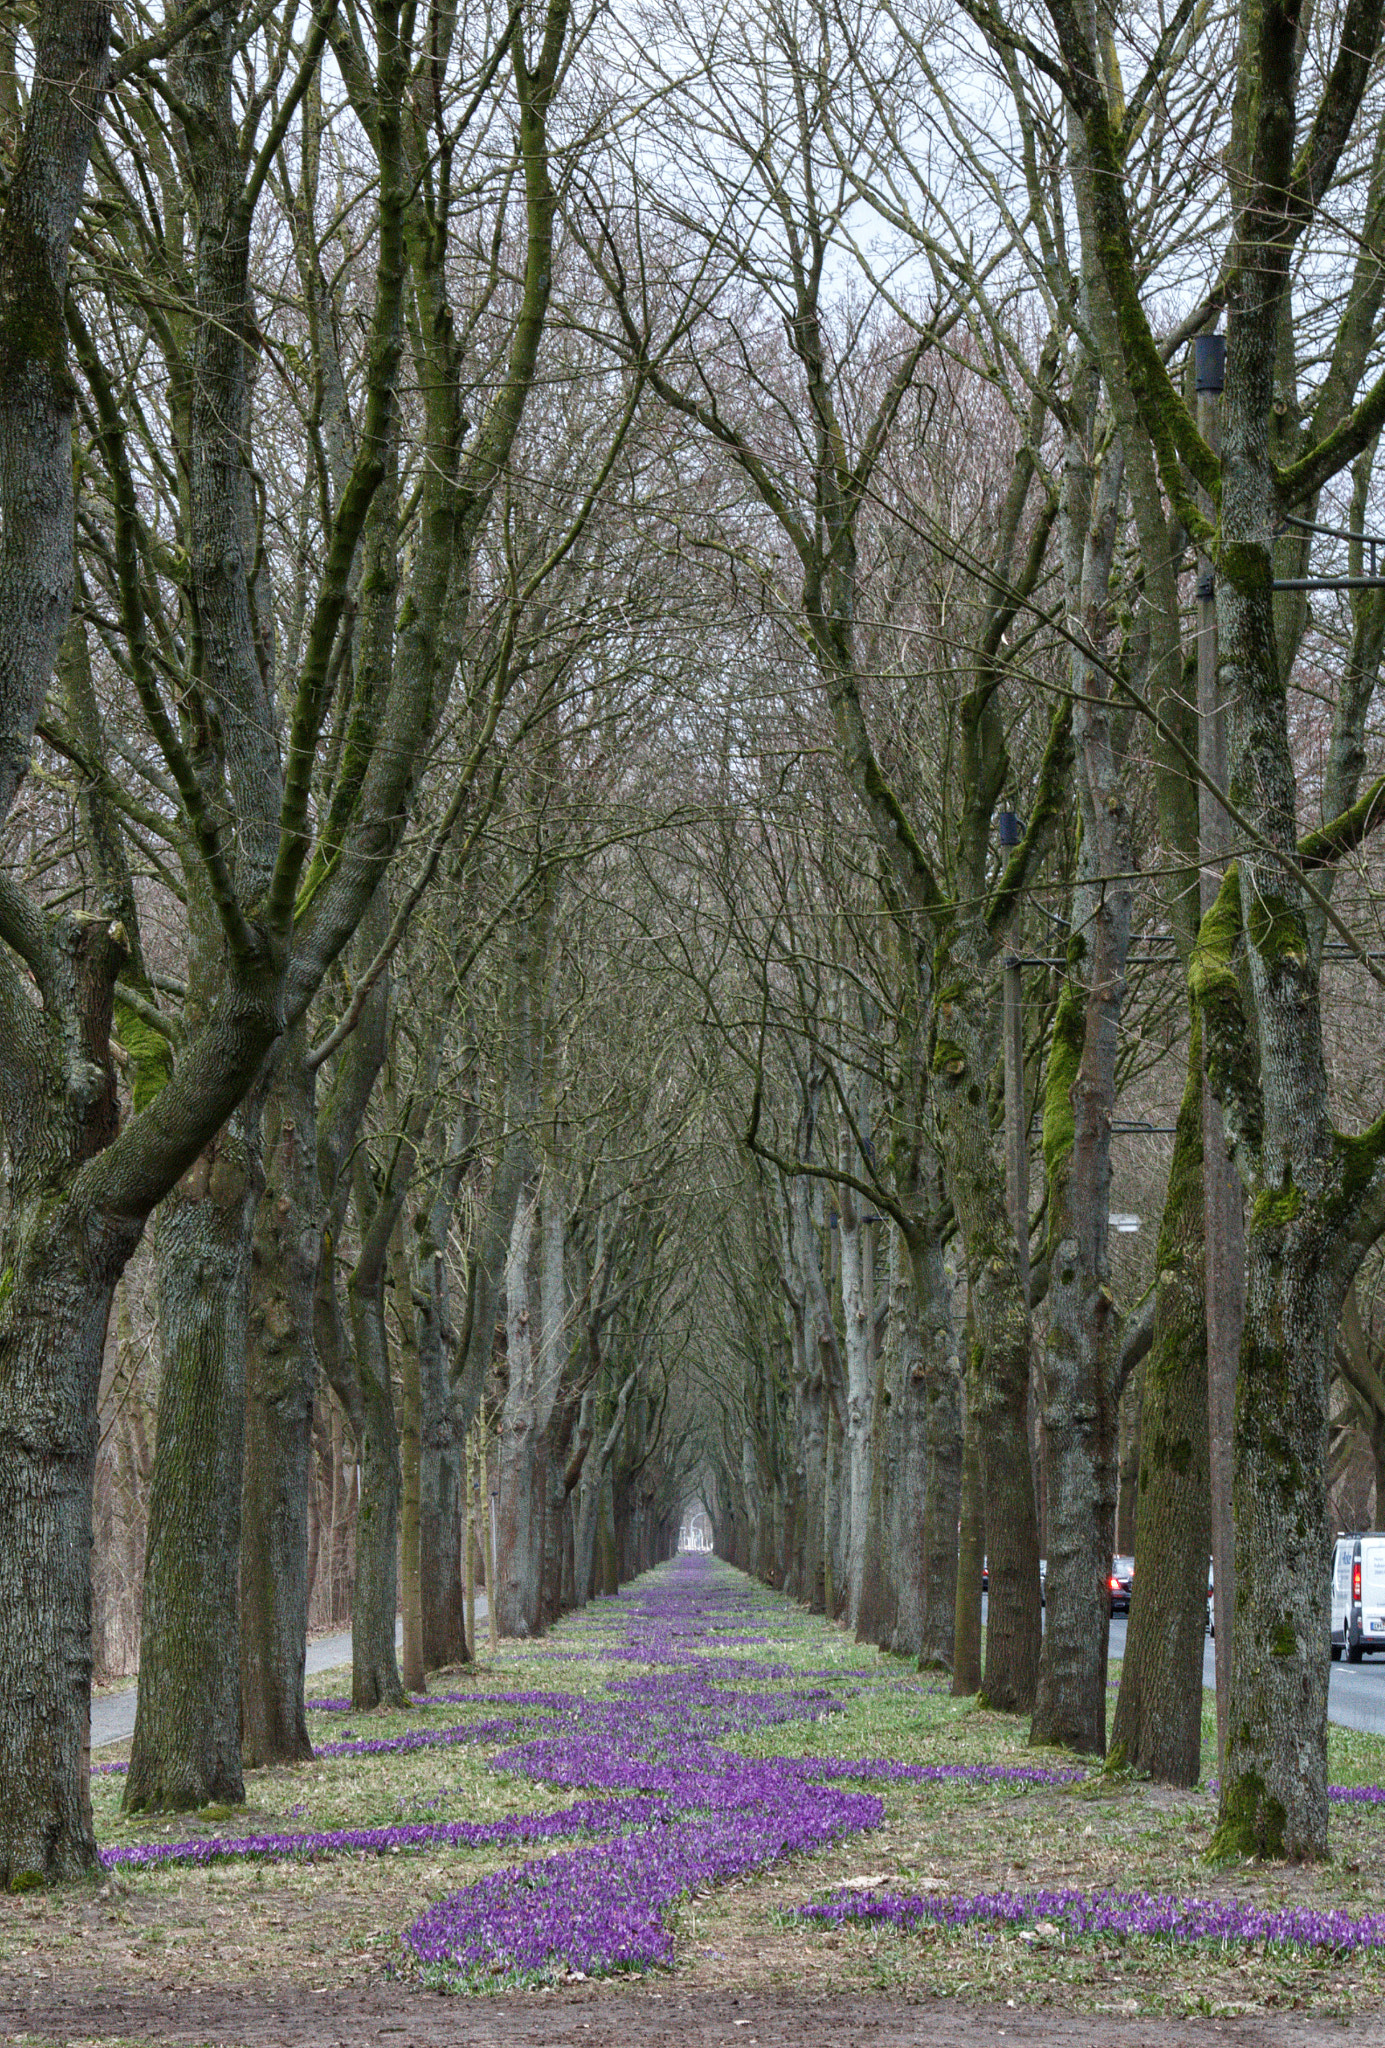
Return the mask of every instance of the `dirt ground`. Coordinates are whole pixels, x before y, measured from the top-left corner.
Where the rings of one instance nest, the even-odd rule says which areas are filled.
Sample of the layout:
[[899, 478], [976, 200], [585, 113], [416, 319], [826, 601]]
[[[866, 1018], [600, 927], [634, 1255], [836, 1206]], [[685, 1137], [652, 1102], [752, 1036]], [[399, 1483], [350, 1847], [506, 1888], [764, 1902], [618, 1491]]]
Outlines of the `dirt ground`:
[[1018, 2008], [935, 2000], [916, 2002], [870, 1994], [732, 1993], [726, 1990], [582, 1985], [537, 1994], [483, 1999], [447, 1997], [383, 1982], [313, 1992], [294, 1982], [109, 1991], [73, 1972], [62, 1984], [32, 1983], [22, 1991], [0, 1983], [0, 2039], [30, 2044], [215, 2043], [218, 2048], [424, 2048], [661, 2048], [904, 2048], [1078, 2048], [1342, 2048], [1374, 2048], [1385, 2041], [1385, 2017], [1347, 2022], [1264, 2014], [1222, 2019], [1148, 2019], [1066, 2013], [1056, 2006]]

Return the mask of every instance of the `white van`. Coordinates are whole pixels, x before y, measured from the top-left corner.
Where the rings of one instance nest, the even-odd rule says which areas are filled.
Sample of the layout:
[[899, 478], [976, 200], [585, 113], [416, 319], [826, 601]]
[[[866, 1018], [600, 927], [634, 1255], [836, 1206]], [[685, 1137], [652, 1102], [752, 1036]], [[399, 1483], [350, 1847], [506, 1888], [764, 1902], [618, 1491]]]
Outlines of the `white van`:
[[1366, 1650], [1385, 1652], [1385, 1532], [1346, 1534], [1337, 1539], [1333, 1552], [1331, 1606], [1331, 1659], [1340, 1660], [1344, 1649], [1349, 1662], [1358, 1663]]

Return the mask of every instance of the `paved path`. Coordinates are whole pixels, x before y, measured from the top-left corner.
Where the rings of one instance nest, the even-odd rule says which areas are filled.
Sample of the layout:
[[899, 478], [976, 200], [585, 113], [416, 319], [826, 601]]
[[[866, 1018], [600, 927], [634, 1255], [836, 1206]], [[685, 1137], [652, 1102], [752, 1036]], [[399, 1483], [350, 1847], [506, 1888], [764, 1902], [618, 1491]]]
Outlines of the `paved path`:
[[[135, 1685], [127, 1689], [103, 1695], [92, 1700], [91, 1719], [91, 1748], [95, 1749], [128, 1739], [133, 1735], [137, 1695]], [[351, 1664], [352, 1638], [349, 1631], [311, 1641], [307, 1646], [306, 1672], [309, 1677], [327, 1670]], [[488, 1610], [485, 1594], [477, 1594], [475, 1605], [477, 1625], [487, 1620]], [[396, 1644], [402, 1644], [402, 1620], [396, 1628]]]
[[[1359, 1667], [1340, 1662], [1330, 1664], [1328, 1720], [1338, 1725], [1373, 1734], [1385, 1734], [1385, 1658], [1368, 1657]], [[1121, 1615], [1111, 1617], [1109, 1655], [1112, 1660], [1124, 1658], [1128, 1617]], [[1204, 1686], [1215, 1691], [1215, 1656], [1213, 1638], [1205, 1637], [1203, 1677]], [[988, 1603], [983, 1595], [983, 1621]]]
[[[1371, 1657], [1356, 1667], [1340, 1662], [1330, 1664], [1328, 1713], [1330, 1722], [1352, 1729], [1375, 1734], [1385, 1733], [1385, 1659]], [[1110, 1632], [1110, 1655], [1113, 1659], [1124, 1656], [1127, 1624], [1126, 1616], [1112, 1617]], [[1203, 1674], [1205, 1687], [1215, 1691], [1215, 1656], [1213, 1640], [1209, 1634], [1205, 1640]]]

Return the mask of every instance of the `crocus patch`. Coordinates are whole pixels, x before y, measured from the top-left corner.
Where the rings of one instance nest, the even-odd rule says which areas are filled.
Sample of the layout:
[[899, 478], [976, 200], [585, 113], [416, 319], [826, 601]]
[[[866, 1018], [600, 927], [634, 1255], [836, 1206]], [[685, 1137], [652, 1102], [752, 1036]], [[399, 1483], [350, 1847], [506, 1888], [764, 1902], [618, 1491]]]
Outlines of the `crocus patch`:
[[[727, 1742], [777, 1727], [821, 1721], [840, 1710], [842, 1695], [876, 1687], [931, 1691], [931, 1683], [827, 1666], [808, 1673], [753, 1654], [766, 1640], [754, 1629], [756, 1589], [712, 1560], [688, 1556], [669, 1571], [644, 1579], [582, 1620], [583, 1635], [600, 1649], [560, 1653], [578, 1660], [591, 1654], [630, 1668], [595, 1697], [552, 1691], [471, 1691], [429, 1697], [462, 1710], [450, 1726], [323, 1743], [319, 1757], [381, 1757], [456, 1744], [497, 1744], [490, 1767], [581, 1797], [559, 1810], [486, 1822], [413, 1820], [371, 1828], [213, 1836], [105, 1850], [106, 1865], [145, 1868], [239, 1857], [272, 1859], [568, 1844], [477, 1880], [428, 1907], [402, 1935], [406, 1955], [433, 1985], [456, 1989], [494, 1987], [554, 1976], [642, 1969], [672, 1961], [669, 1911], [677, 1899], [879, 1826], [885, 1807], [873, 1784], [974, 1785], [980, 1790], [1056, 1787], [1086, 1775], [1078, 1766], [1038, 1764], [915, 1764], [880, 1756], [845, 1760], [810, 1754], [753, 1759], [736, 1753]], [[801, 1911], [811, 1921], [1037, 1929], [1043, 1939], [1087, 1935], [1159, 1935], [1171, 1940], [1312, 1943], [1348, 1949], [1385, 1944], [1385, 1916], [1265, 1909], [1221, 1901], [1110, 1892], [1008, 1892], [949, 1898], [849, 1891]], [[1335, 1796], [1374, 1803], [1385, 1800], [1380, 1788], [1333, 1788]], [[346, 1701], [313, 1701], [316, 1711], [344, 1712]]]
[[[588, 1975], [669, 1962], [672, 1952], [667, 1916], [675, 1899], [881, 1824], [884, 1802], [865, 1786], [874, 1781], [1020, 1787], [1058, 1784], [1084, 1775], [1073, 1767], [908, 1764], [882, 1757], [845, 1761], [815, 1755], [751, 1760], [726, 1748], [727, 1739], [790, 1724], [824, 1720], [841, 1709], [842, 1679], [853, 1694], [870, 1680], [850, 1666], [796, 1675], [788, 1665], [752, 1654], [767, 1638], [748, 1624], [756, 1595], [748, 1583], [705, 1558], [685, 1558], [671, 1571], [642, 1581], [583, 1622], [585, 1635], [607, 1638], [596, 1655], [634, 1668], [593, 1699], [554, 1691], [462, 1692], [428, 1698], [471, 1710], [450, 1726], [322, 1743], [318, 1757], [380, 1757], [461, 1743], [500, 1743], [491, 1768], [586, 1796], [558, 1811], [481, 1823], [416, 1820], [374, 1828], [210, 1836], [105, 1850], [106, 1865], [145, 1868], [243, 1858], [301, 1858], [579, 1840], [573, 1846], [479, 1879], [429, 1908], [404, 1934], [405, 1949], [432, 1982], [457, 1988], [489, 1986], [570, 1971]], [[315, 1711], [345, 1713], [347, 1701], [312, 1701]], [[928, 1681], [883, 1680], [928, 1691]]]
[[1105, 1936], [1165, 1939], [1182, 1943], [1257, 1944], [1321, 1947], [1340, 1952], [1385, 1947], [1385, 1913], [1353, 1915], [1342, 1909], [1325, 1910], [1303, 1907], [1263, 1907], [1237, 1900], [1187, 1898], [1161, 1893], [1062, 1889], [955, 1895], [908, 1896], [882, 1891], [868, 1895], [840, 1890], [825, 1902], [799, 1908], [802, 1918], [835, 1926], [859, 1922], [882, 1923], [903, 1931], [929, 1924], [945, 1929], [1035, 1927], [1047, 1936]]

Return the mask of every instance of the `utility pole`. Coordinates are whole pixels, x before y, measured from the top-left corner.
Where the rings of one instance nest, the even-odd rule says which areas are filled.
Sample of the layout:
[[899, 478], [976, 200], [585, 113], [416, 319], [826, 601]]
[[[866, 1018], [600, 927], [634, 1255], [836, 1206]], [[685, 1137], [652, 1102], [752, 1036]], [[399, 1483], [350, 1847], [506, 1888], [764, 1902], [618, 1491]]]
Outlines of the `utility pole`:
[[[1204, 1063], [1203, 1122], [1206, 1317], [1217, 1721], [1219, 1768], [1224, 1768], [1229, 1712], [1235, 1584], [1235, 1565], [1232, 1487], [1235, 1395], [1244, 1311], [1244, 1226], [1239, 1176], [1227, 1153], [1222, 1113], [1207, 1084]], [[1228, 789], [1226, 710], [1218, 679], [1215, 569], [1209, 557], [1200, 551], [1197, 568], [1197, 665], [1199, 764], [1205, 779], [1199, 784], [1200, 906], [1204, 916], [1215, 900], [1231, 853], [1229, 819], [1215, 792]], [[1214, 453], [1219, 443], [1219, 398], [1224, 384], [1225, 338], [1215, 333], [1195, 337], [1195, 376], [1198, 430]]]

